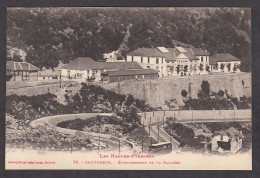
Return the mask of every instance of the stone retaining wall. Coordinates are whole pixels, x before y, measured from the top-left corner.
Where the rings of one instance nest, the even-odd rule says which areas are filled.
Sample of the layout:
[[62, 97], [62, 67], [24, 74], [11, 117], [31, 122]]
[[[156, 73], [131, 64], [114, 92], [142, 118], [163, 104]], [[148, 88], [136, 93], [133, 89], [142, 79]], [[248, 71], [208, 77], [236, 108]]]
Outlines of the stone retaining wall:
[[[220, 90], [227, 90], [229, 95], [238, 98], [244, 96], [251, 97], [251, 73], [240, 73], [238, 74], [209, 75], [199, 76], [179, 77], [165, 78], [161, 78], [157, 80], [137, 81], [126, 81], [114, 83], [104, 84], [100, 85], [105, 88], [120, 94], [130, 94], [137, 98], [145, 101], [145, 102], [153, 107], [160, 107], [165, 104], [166, 101], [170, 101], [171, 99], [175, 99], [179, 105], [184, 105], [181, 93], [182, 90], [186, 90], [189, 94], [190, 97], [196, 99], [198, 94], [199, 90], [201, 90], [201, 84], [203, 80], [209, 81], [210, 85], [211, 91], [216, 92]], [[242, 81], [245, 83], [243, 87]]]
[[143, 114], [141, 122], [145, 124], [145, 125], [149, 125], [151, 119], [151, 124], [156, 122], [160, 122], [163, 121], [163, 116], [165, 115], [166, 119], [168, 117], [172, 117], [178, 119], [176, 120], [185, 121], [199, 121], [199, 120], [203, 121], [207, 120], [211, 121], [214, 120], [218, 121], [229, 120], [235, 120], [233, 121], [239, 120], [243, 120], [243, 119], [251, 121], [252, 119], [252, 110], [248, 109], [244, 110], [190, 110], [170, 111], [161, 111], [147, 112]]

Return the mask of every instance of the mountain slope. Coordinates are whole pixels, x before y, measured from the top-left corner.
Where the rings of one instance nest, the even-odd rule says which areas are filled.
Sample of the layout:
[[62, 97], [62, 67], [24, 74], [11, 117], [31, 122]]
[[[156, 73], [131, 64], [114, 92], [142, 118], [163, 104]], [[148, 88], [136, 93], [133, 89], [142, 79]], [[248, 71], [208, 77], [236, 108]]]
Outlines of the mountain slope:
[[211, 53], [220, 52], [228, 52], [244, 61], [243, 66], [244, 70], [248, 70], [251, 63], [251, 18], [249, 9], [227, 8], [25, 8], [8, 8], [7, 19], [7, 60], [25, 60], [40, 67], [54, 68], [61, 62], [66, 63], [78, 56], [89, 56], [95, 60], [99, 60], [103, 58], [102, 54], [120, 49], [120, 54], [124, 57], [129, 52], [139, 47], [154, 47], [158, 46], [173, 47], [172, 40], [176, 40], [188, 44], [206, 49]]

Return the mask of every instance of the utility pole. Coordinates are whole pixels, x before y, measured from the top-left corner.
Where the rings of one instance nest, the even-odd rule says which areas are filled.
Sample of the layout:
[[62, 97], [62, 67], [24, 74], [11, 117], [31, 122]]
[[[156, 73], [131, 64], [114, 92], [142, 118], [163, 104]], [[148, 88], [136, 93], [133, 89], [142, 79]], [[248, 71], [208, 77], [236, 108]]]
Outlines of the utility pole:
[[98, 149], [98, 154], [100, 151], [100, 136], [99, 136]]
[[164, 125], [165, 115], [165, 111], [164, 109], [163, 121], [163, 127], [164, 129]]
[[60, 81], [60, 90], [61, 88], [61, 69], [60, 72], [60, 77], [59, 75]]
[[157, 141], [159, 144], [159, 124], [158, 127], [158, 136]]
[[221, 109], [221, 105], [220, 108], [220, 119], [222, 119]]
[[120, 138], [119, 140], [119, 154], [120, 152]]
[[150, 116], [149, 129], [149, 134], [150, 136], [151, 124], [151, 116]]
[[144, 128], [145, 117], [143, 117], [143, 124], [142, 124]]
[[143, 132], [142, 134], [142, 154], [143, 152]]
[[163, 116], [163, 129], [164, 127], [164, 122], [165, 116]]
[[234, 107], [234, 112], [233, 123], [235, 121], [236, 113], [235, 114], [235, 109]]
[[180, 106], [179, 104], [178, 115], [181, 120], [180, 115]]
[[192, 116], [192, 124], [193, 122], [193, 118], [194, 120], [193, 115], [193, 110], [191, 108]]
[[73, 150], [73, 139], [71, 137], [71, 154]]

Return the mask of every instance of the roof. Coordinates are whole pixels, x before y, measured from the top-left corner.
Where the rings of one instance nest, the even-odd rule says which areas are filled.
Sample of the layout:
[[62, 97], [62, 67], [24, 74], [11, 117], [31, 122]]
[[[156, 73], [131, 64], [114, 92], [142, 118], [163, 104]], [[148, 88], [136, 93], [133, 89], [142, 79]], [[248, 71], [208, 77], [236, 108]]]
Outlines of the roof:
[[130, 69], [142, 69], [142, 67], [136, 62], [97, 62], [92, 59], [89, 57], [79, 57], [69, 63], [63, 67], [63, 69], [76, 70], [89, 70], [94, 69], [99, 70], [111, 70]]
[[[195, 47], [189, 48], [178, 47], [172, 48], [166, 48], [162, 51], [163, 50], [159, 50], [163, 48], [164, 47], [160, 47], [156, 48], [139, 48], [127, 54], [130, 55], [135, 56], [154, 57], [163, 57], [165, 58], [167, 62], [176, 60], [176, 56], [177, 56], [181, 53], [185, 54], [185, 57], [186, 55], [188, 59], [193, 60], [199, 60], [196, 56], [210, 55], [209, 54], [209, 53], [205, 51], [200, 48], [193, 48]], [[169, 52], [164, 52], [167, 50]]]
[[121, 76], [136, 75], [145, 75], [154, 74], [158, 74], [158, 71], [157, 71], [153, 69], [137, 69], [135, 70], [123, 70], [111, 71], [107, 71], [102, 73], [103, 75], [114, 76]]
[[158, 49], [163, 53], [165, 53], [170, 52], [164, 47], [157, 47], [157, 49]]
[[104, 70], [110, 70], [129, 69], [142, 69], [140, 65], [136, 62], [97, 62], [92, 59], [88, 57], [79, 57], [69, 63], [63, 67], [63, 69], [76, 70], [89, 70], [93, 69], [100, 70], [106, 69]]
[[136, 62], [97, 62], [104, 68], [102, 69], [109, 70], [114, 70], [129, 69], [142, 69], [142, 67]]
[[241, 60], [232, 55], [228, 53], [215, 53], [214, 55], [210, 56], [209, 60], [209, 64], [212, 65], [217, 64], [217, 62], [224, 62], [237, 61], [241, 61]]
[[225, 133], [228, 133], [230, 137], [234, 137], [233, 138], [237, 136], [242, 136], [242, 133], [238, 131], [238, 130], [233, 127], [231, 127], [225, 131], [227, 132]]
[[102, 69], [102, 66], [100, 64], [89, 57], [79, 57], [77, 58], [66, 65], [62, 67], [64, 68], [62, 69], [77, 70], [85, 70], [98, 69]]
[[15, 71], [38, 71], [41, 70], [37, 67], [29, 63], [25, 62], [20, 62], [8, 61], [6, 65], [6, 70]]
[[152, 146], [158, 146], [167, 144], [171, 144], [171, 142], [159, 142], [161, 143], [152, 144]]
[[187, 52], [183, 47], [179, 46], [177, 47], [175, 47], [178, 51], [182, 53]]
[[139, 48], [127, 54], [130, 55], [144, 56], [147, 57], [164, 57], [164, 54], [162, 53], [161, 52], [158, 48]]
[[[194, 48], [189, 48], [192, 49], [194, 55], [197, 56], [206, 56], [204, 55], [208, 56], [210, 54], [208, 52], [200, 48], [196, 48], [192, 47]], [[186, 47], [185, 49], [187, 49]]]

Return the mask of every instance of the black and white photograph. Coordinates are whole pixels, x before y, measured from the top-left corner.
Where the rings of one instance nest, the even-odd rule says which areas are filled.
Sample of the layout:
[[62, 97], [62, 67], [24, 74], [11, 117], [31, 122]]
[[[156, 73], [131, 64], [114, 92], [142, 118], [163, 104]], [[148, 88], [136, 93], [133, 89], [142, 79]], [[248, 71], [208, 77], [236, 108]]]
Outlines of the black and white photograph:
[[5, 169], [10, 170], [15, 169], [114, 170], [252, 170], [252, 120], [251, 39], [251, 8], [231, 7], [8, 7], [6, 18], [6, 68], [5, 155]]

